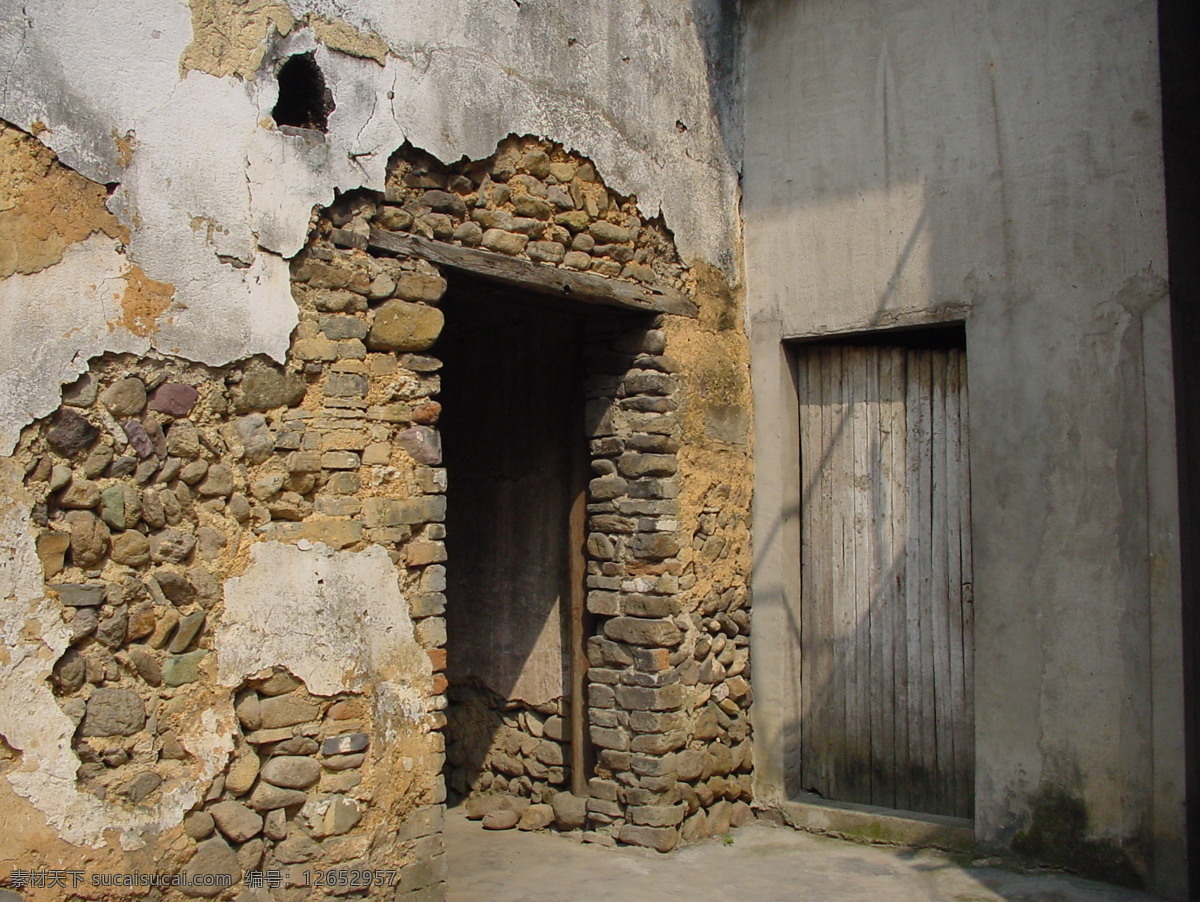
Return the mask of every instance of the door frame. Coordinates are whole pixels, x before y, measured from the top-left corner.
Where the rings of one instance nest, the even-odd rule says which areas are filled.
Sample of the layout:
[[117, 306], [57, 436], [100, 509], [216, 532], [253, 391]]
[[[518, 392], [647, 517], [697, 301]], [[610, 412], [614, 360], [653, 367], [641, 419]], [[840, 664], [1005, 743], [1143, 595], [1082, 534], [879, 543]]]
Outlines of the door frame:
[[[972, 820], [829, 801], [813, 796], [787, 794], [788, 751], [797, 749], [797, 699], [789, 690], [786, 675], [796, 663], [789, 637], [799, 631], [790, 613], [797, 610], [800, 588], [800, 510], [799, 401], [796, 362], [797, 350], [812, 341], [882, 339], [916, 329], [956, 328], [965, 331], [967, 308], [955, 306], [901, 316], [888, 329], [867, 323], [849, 329], [792, 331], [762, 324], [750, 332], [751, 356], [757, 371], [755, 397], [755, 492], [753, 510], [755, 557], [753, 588], [756, 627], [751, 636], [751, 652], [754, 663], [755, 799], [761, 804], [776, 809], [787, 824], [803, 829], [869, 836], [882, 841], [966, 851], [974, 850], [975, 827]], [[974, 717], [978, 737], [978, 707]]]

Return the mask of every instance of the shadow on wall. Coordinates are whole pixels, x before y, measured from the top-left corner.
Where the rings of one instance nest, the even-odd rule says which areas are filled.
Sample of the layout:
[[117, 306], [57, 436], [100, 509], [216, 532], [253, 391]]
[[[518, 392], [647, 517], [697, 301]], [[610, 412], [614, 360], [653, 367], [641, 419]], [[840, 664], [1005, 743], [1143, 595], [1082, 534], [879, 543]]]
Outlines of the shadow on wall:
[[[805, 335], [826, 328], [868, 331], [954, 318], [969, 321], [973, 404], [975, 486], [976, 576], [992, 593], [981, 597], [982, 701], [988, 708], [988, 752], [1027, 765], [1032, 786], [1016, 770], [988, 774], [994, 788], [980, 802], [979, 822], [984, 839], [1111, 881], [1136, 883], [1150, 862], [1138, 830], [1158, 812], [1151, 810], [1149, 606], [1145, 453], [1148, 389], [1141, 376], [1158, 365], [1156, 347], [1143, 348], [1143, 315], [1154, 299], [1152, 280], [1136, 278], [1155, 253], [1154, 237], [1131, 230], [1110, 236], [1102, 214], [1153, 202], [1153, 161], [1138, 149], [1148, 141], [1108, 106], [1142, 89], [1113, 60], [1142, 65], [1109, 29], [1080, 29], [1078, 6], [1042, 7], [1035, 22], [982, 10], [960, 18], [931, 13], [935, 5], [890, 4], [892, 15], [834, 3], [745, 2], [751, 20], [745, 200], [748, 260], [763, 326]], [[790, 528], [808, 509], [812, 484], [804, 483], [799, 506], [778, 504], [755, 540], [755, 580], [767, 589], [755, 604], [780, 607], [789, 635], [775, 647], [798, 650], [804, 637], [800, 611], [782, 611], [778, 573], [762, 571], [767, 559], [795, 561]], [[1037, 78], [1073, 71], [1100, 73], [1086, 101], [1068, 103], [1031, 90], [1026, 52], [1041, 45], [1062, 47]], [[804, 705], [798, 694], [779, 719], [788, 738], [814, 730], [813, 713], [836, 694], [821, 683]], [[838, 661], [869, 642], [879, 596], [870, 592], [862, 618], [847, 624], [828, 653]], [[1087, 772], [1075, 782], [1042, 753], [1055, 742]], [[1103, 774], [1120, 772], [1119, 797], [1104, 814]], [[783, 761], [791, 793], [808, 788], [795, 761]], [[891, 579], [903, 562], [884, 556], [872, 565]], [[846, 441], [852, 415], [833, 428], [835, 441]], [[1084, 161], [1103, 143], [1103, 167]], [[1042, 681], [1072, 674], [1048, 693]], [[1084, 152], [1071, 128], [1095, 142]]]
[[740, 173], [743, 167], [744, 127], [742, 95], [745, 20], [742, 14], [743, 0], [691, 0], [693, 21], [705, 55], [710, 100], [718, 121], [728, 157], [734, 169]]

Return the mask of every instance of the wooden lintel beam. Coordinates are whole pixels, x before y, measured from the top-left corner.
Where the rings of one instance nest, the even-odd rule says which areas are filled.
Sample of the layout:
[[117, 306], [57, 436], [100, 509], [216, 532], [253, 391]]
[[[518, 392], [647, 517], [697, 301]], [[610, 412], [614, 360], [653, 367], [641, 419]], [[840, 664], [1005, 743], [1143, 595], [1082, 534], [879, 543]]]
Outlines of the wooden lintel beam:
[[371, 228], [369, 242], [370, 249], [401, 256], [420, 257], [438, 265], [472, 275], [485, 277], [534, 292], [566, 299], [648, 312], [663, 313], [695, 318], [699, 315], [696, 305], [682, 293], [674, 289], [646, 285], [543, 265], [485, 250], [454, 245], [413, 235]]

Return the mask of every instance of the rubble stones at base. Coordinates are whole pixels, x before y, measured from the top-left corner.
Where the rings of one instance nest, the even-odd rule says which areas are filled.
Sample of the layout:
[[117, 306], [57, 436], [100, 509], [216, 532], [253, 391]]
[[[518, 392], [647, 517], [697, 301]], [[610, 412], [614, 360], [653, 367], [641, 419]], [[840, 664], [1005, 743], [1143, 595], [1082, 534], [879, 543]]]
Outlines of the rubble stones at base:
[[566, 792], [556, 794], [551, 802], [554, 817], [560, 829], [567, 830], [582, 829], [587, 823], [587, 800]]
[[517, 827], [523, 831], [532, 831], [543, 830], [555, 823], [555, 812], [551, 805], [543, 803], [530, 805], [521, 815]]
[[512, 809], [496, 809], [484, 815], [481, 822], [484, 829], [491, 830], [505, 830], [515, 828], [523, 816]]

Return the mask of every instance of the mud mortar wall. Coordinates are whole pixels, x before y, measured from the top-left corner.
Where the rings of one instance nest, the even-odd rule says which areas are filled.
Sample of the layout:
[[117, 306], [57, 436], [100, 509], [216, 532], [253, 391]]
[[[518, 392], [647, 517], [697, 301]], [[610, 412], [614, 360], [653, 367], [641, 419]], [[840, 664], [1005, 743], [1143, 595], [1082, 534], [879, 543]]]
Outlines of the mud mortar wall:
[[[509, 138], [491, 159], [445, 166], [416, 151], [404, 150], [394, 158], [385, 197], [349, 199], [334, 215], [334, 241], [364, 247], [371, 224], [557, 266], [684, 289], [700, 306], [699, 318], [633, 316], [624, 323], [597, 318], [589, 328], [584, 351], [585, 426], [593, 471], [587, 506], [587, 609], [594, 618], [595, 634], [588, 644], [589, 738], [598, 756], [588, 800], [554, 800], [569, 778], [564, 701], [532, 709], [465, 686], [454, 691], [469, 712], [450, 736], [451, 781], [456, 792], [513, 796], [530, 825], [554, 817], [559, 829], [585, 829], [588, 840], [671, 848], [680, 839], [726, 832], [732, 819], [749, 816], [750, 787], [748, 541], [749, 481], [747, 353], [736, 294], [714, 267], [682, 265], [662, 222], [647, 222], [632, 199], [607, 190], [590, 162], [545, 142]], [[474, 815], [511, 802], [474, 799]]]
[[[399, 870], [401, 897], [438, 897], [444, 868], [439, 839], [445, 693], [443, 490], [436, 422], [440, 274], [428, 264], [368, 256], [359, 244], [363, 198], [420, 234], [444, 240], [445, 211], [420, 203], [426, 191], [466, 192], [405, 182], [405, 174], [430, 162], [422, 153], [389, 168], [394, 150], [409, 140], [447, 159], [487, 156], [509, 132], [553, 134], [560, 142], [506, 141], [473, 215], [480, 247], [518, 246], [522, 259], [682, 289], [713, 311], [689, 266], [707, 259], [735, 271], [735, 177], [714, 110], [699, 26], [676, 0], [654, 0], [629, 21], [623, 8], [577, 15], [546, 7], [432, 12], [420, 3], [391, 3], [350, 15], [327, 3], [262, 4], [217, 0], [166, 10], [134, 0], [98, 24], [65, 17], [54, 3], [9, 4], [13, 28], [0, 41], [4, 73], [0, 229], [6, 236], [0, 303], [11, 338], [0, 382], [0, 476], [4, 486], [0, 687], [11, 702], [0, 714], [0, 809], [13, 825], [0, 872], [54, 866], [107, 873], [385, 864]], [[295, 54], [312, 54], [335, 104], [325, 133], [276, 127], [277, 69]], [[729, 352], [730, 371], [744, 371], [740, 322], [663, 323], [662, 331]], [[494, 176], [540, 176], [517, 165], [528, 151], [577, 168], [556, 187]], [[699, 426], [720, 470], [744, 471], [745, 430], [730, 443]], [[549, 74], [545, 84], [518, 82], [507, 75], [522, 57]], [[695, 540], [686, 488], [681, 495], [680, 546]], [[59, 76], [65, 58], [95, 76], [66, 84]], [[692, 449], [679, 453], [680, 473], [696, 469]], [[311, 898], [308, 890], [277, 888], [277, 898]], [[699, 390], [682, 376], [681, 403]], [[129, 896], [110, 886], [94, 898]], [[309, 215], [341, 196], [324, 218]]]
[[[365, 238], [372, 224], [620, 278], [677, 287], [700, 301], [700, 320], [637, 314], [590, 328], [585, 345], [587, 429], [593, 473], [588, 506], [588, 608], [596, 622], [589, 653], [590, 738], [599, 754], [589, 800], [551, 802], [568, 780], [564, 698], [530, 711], [499, 711], [482, 768], [463, 789], [498, 791], [540, 805], [561, 828], [586, 828], [589, 839], [669, 848], [679, 840], [726, 830], [731, 818], [748, 814], [749, 776], [746, 562], [747, 436], [729, 412], [745, 399], [744, 350], [728, 289], [706, 269], [700, 278], [678, 260], [669, 231], [604, 186], [590, 162], [547, 142], [513, 138], [487, 160], [448, 167], [409, 147], [393, 157], [386, 194], [350, 193], [316, 220], [311, 239], [291, 267], [298, 323], [283, 367], [261, 358], [216, 368], [158, 354], [101, 356], [63, 391], [59, 409], [23, 430], [8, 466], [20, 484], [12, 494], [45, 583], [11, 593], [7, 623], [25, 625], [9, 646], [43, 649], [10, 665], [2, 677], [26, 708], [2, 727], [13, 806], [37, 809], [49, 832], [25, 836], [11, 869], [79, 868], [81, 845], [87, 867], [126, 871], [145, 858], [190, 875], [341, 869], [388, 870], [413, 897], [440, 892], [445, 713], [446, 472], [441, 466], [438, 339], [445, 278], [427, 261], [369, 255]], [[284, 885], [271, 898], [312, 898], [323, 890]]]
[[[4, 733], [23, 755], [12, 757], [10, 780], [73, 843], [98, 846], [115, 825], [126, 850], [146, 845], [185, 873], [386, 868], [404, 885], [405, 864], [420, 860], [422, 881], [437, 862], [440, 819], [445, 627], [442, 618], [444, 485], [436, 433], [438, 362], [419, 354], [438, 333], [435, 315], [431, 333], [366, 349], [368, 303], [401, 294], [435, 300], [445, 283], [426, 266], [379, 263], [315, 242], [297, 276], [296, 299], [302, 314], [286, 368], [259, 361], [217, 369], [156, 357], [101, 359], [65, 391], [61, 409], [23, 432], [18, 448], [52, 619], [48, 684], [35, 701], [64, 725], [54, 737], [18, 725]], [[30, 849], [13, 866], [47, 864], [46, 849]], [[74, 789], [57, 788], [39, 758], [49, 760]], [[311, 898], [322, 889], [283, 889], [275, 898]], [[63, 866], [78, 867], [78, 858], [63, 850]], [[321, 278], [344, 287], [321, 289]]]

